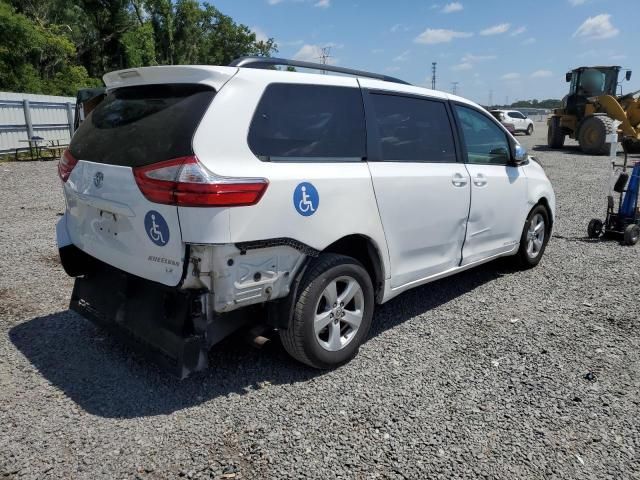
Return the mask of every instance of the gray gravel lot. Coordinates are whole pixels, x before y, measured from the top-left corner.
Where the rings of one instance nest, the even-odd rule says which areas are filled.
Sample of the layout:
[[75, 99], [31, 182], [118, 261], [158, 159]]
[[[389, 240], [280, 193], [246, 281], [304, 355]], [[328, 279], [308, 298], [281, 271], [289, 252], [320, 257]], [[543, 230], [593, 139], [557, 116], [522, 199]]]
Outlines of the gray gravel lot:
[[66, 308], [72, 285], [57, 262], [54, 225], [64, 205], [53, 162], [0, 163], [1, 206], [0, 222], [0, 478], [328, 478], [534, 478], [621, 479], [640, 478], [640, 358], [638, 304], [640, 297], [640, 247], [624, 247], [613, 241], [591, 241], [584, 237], [589, 218], [604, 215], [608, 159], [582, 155], [574, 149], [555, 152], [535, 146], [545, 144], [545, 126], [539, 123], [534, 137], [518, 137], [540, 160], [554, 184], [558, 202], [556, 231], [540, 267], [521, 273], [501, 261], [410, 291], [377, 310], [372, 335], [353, 362], [335, 371], [322, 374], [293, 362], [277, 342], [258, 352], [234, 336], [212, 350], [210, 371], [180, 382], [169, 377]]

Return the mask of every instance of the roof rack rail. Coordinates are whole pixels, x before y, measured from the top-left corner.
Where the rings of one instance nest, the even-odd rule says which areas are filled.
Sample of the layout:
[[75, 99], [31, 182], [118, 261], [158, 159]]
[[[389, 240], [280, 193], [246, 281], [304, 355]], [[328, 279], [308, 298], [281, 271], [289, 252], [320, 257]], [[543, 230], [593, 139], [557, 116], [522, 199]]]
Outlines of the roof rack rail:
[[409, 82], [389, 76], [381, 74], [317, 63], [279, 58], [251, 56], [245, 56], [234, 60], [228, 65], [233, 67], [260, 68], [264, 69], [275, 66], [288, 66], [326, 71], [382, 80], [390, 82], [411, 85]]

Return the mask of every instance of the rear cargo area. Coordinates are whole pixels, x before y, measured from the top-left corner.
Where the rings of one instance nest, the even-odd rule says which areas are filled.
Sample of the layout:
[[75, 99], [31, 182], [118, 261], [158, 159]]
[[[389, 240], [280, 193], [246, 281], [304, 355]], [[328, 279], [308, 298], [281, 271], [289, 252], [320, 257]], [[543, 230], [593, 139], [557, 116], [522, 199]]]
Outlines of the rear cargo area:
[[66, 226], [73, 244], [91, 256], [126, 272], [169, 286], [178, 286], [184, 274], [185, 248], [182, 239], [177, 206], [153, 201], [153, 177], [146, 192], [142, 192], [134, 171], [193, 154], [191, 142], [197, 126], [215, 95], [215, 90], [209, 86], [197, 84], [164, 84], [160, 85], [128, 86], [113, 90], [82, 124], [74, 136], [67, 153], [77, 162], [63, 186], [67, 203]]

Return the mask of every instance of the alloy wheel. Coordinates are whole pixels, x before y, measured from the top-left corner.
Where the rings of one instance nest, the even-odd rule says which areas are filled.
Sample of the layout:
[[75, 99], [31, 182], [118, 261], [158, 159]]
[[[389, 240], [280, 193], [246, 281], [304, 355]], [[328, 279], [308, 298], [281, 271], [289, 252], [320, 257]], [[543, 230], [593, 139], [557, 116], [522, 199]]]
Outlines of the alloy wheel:
[[361, 285], [351, 276], [341, 276], [331, 281], [326, 287], [322, 293], [315, 308], [314, 327], [315, 336], [318, 343], [323, 349], [330, 351], [336, 351], [340, 350], [350, 343], [356, 336], [364, 315], [364, 295]]
[[527, 255], [532, 259], [537, 257], [542, 249], [544, 242], [546, 232], [545, 229], [545, 221], [543, 215], [537, 212], [530, 221], [529, 228], [527, 232]]

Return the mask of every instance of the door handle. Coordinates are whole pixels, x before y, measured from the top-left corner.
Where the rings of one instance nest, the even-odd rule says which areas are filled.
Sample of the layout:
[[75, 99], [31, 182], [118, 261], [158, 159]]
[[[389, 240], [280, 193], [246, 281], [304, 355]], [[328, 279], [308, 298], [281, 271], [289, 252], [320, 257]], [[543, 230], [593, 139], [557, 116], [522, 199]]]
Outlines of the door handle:
[[475, 186], [481, 187], [486, 185], [487, 184], [487, 180], [484, 174], [480, 173], [479, 173], [473, 178], [473, 182]]
[[452, 177], [452, 184], [456, 187], [462, 187], [466, 186], [468, 182], [467, 177], [459, 173], [455, 173]]

